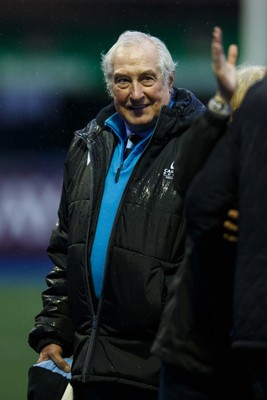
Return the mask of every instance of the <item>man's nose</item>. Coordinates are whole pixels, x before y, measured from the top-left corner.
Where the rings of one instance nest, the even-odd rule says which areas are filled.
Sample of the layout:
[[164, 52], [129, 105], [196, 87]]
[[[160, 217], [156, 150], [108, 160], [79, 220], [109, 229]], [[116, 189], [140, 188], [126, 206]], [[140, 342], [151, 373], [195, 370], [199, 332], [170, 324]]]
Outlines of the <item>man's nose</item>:
[[132, 100], [138, 100], [143, 97], [143, 89], [142, 85], [138, 82], [132, 82], [132, 86], [131, 93], [130, 95]]

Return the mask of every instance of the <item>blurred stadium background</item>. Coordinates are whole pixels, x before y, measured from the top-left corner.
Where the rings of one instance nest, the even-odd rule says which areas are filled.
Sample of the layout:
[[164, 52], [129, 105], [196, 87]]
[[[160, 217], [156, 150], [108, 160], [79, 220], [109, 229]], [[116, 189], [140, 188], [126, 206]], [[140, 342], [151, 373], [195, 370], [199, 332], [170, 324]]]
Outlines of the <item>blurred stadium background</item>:
[[240, 62], [267, 63], [266, 50], [261, 49], [260, 41], [266, 33], [267, 0], [63, 0], [1, 0], [0, 27], [0, 118], [1, 131], [0, 164], [0, 298], [1, 315], [0, 336], [0, 352], [1, 400], [26, 400], [27, 374], [28, 368], [36, 359], [36, 354], [27, 346], [27, 335], [33, 324], [33, 318], [41, 306], [40, 293], [45, 284], [45, 276], [51, 266], [45, 252], [51, 230], [55, 222], [61, 187], [63, 161], [74, 130], [81, 128], [93, 117], [98, 109], [109, 102], [104, 86], [100, 68], [100, 53], [108, 50], [121, 32], [128, 29], [145, 31], [160, 37], [167, 45], [178, 64], [175, 85], [189, 88], [205, 103], [214, 90], [215, 84], [210, 68], [210, 40], [213, 26], [217, 25], [223, 28], [225, 47], [234, 42], [240, 45]]

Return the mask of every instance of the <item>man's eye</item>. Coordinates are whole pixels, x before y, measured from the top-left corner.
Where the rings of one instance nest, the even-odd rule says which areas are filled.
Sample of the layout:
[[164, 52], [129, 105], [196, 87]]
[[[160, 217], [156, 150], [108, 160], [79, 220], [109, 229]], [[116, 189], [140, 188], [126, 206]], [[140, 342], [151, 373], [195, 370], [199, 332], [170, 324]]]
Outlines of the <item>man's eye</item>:
[[155, 78], [151, 76], [144, 76], [142, 79], [142, 83], [147, 86], [153, 85], [155, 81]]
[[119, 85], [120, 86], [126, 85], [129, 84], [129, 79], [124, 77], [119, 77], [121, 78], [116, 78], [115, 80], [115, 84]]

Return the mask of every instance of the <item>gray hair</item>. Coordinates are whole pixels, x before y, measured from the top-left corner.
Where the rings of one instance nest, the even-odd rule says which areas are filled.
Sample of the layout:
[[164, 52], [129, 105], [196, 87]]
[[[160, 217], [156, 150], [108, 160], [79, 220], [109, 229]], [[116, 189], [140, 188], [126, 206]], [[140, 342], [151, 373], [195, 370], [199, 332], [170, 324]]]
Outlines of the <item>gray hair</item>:
[[170, 77], [174, 73], [177, 63], [174, 62], [171, 55], [164, 42], [159, 39], [158, 38], [142, 32], [136, 31], [126, 31], [120, 35], [117, 41], [109, 50], [106, 54], [102, 54], [102, 59], [101, 66], [108, 93], [112, 96], [112, 79], [113, 75], [114, 59], [116, 55], [119, 48], [126, 47], [132, 45], [140, 44], [146, 41], [151, 43], [154, 47], [157, 52], [159, 59], [158, 67], [162, 74], [164, 85], [168, 85]]

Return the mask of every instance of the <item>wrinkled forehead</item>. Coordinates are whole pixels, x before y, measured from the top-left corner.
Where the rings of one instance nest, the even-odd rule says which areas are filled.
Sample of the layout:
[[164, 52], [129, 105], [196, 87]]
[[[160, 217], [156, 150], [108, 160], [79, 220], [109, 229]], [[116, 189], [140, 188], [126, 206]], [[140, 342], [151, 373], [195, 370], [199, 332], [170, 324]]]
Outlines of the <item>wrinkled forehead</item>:
[[158, 71], [160, 65], [158, 52], [153, 44], [145, 41], [141, 43], [137, 43], [129, 45], [128, 46], [124, 45], [119, 47], [114, 55], [113, 60], [113, 73], [118, 69], [122, 69], [135, 68], [151, 70], [153, 69]]

